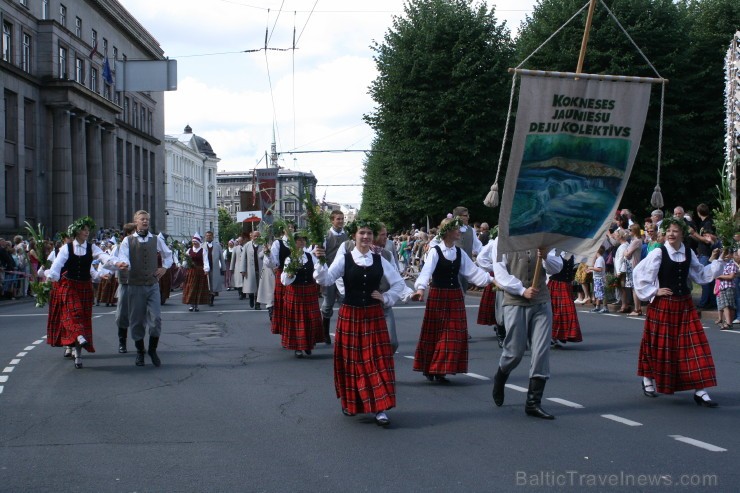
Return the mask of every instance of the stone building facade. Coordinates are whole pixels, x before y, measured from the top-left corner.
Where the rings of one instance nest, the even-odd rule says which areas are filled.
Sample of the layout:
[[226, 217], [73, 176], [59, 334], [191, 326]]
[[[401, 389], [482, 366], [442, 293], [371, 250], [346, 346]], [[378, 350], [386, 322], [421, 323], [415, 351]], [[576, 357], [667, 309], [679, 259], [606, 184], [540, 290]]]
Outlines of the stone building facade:
[[148, 209], [152, 216], [152, 229], [156, 231], [164, 224], [164, 92], [115, 92], [115, 60], [164, 60], [164, 53], [155, 38], [115, 0], [0, 0], [3, 29], [0, 66], [4, 117], [0, 122], [0, 154], [3, 160], [0, 187], [4, 196], [0, 203], [0, 234], [14, 233], [22, 229], [25, 221], [43, 224], [49, 233], [65, 230], [76, 217], [90, 215], [100, 227], [117, 227], [130, 220], [137, 209]]

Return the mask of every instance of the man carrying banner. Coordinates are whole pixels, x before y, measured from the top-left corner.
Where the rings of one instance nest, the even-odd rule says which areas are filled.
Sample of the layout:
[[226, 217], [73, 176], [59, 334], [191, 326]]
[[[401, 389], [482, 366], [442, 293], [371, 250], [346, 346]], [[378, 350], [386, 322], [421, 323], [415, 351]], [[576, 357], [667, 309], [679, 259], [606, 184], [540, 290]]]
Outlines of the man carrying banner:
[[497, 262], [499, 238], [495, 238], [492, 248], [493, 270], [497, 284], [505, 291], [503, 304], [504, 320], [507, 331], [498, 370], [495, 376], [492, 394], [495, 404], [500, 407], [504, 401], [504, 388], [511, 371], [519, 365], [530, 340], [531, 352], [530, 377], [525, 409], [527, 415], [550, 420], [555, 418], [540, 407], [546, 381], [550, 377], [549, 364], [549, 355], [552, 330], [552, 311], [550, 295], [543, 274], [534, 281], [537, 263], [542, 263], [548, 275], [557, 274], [562, 268], [562, 259], [553, 249], [548, 253], [546, 249], [535, 250], [505, 254]]

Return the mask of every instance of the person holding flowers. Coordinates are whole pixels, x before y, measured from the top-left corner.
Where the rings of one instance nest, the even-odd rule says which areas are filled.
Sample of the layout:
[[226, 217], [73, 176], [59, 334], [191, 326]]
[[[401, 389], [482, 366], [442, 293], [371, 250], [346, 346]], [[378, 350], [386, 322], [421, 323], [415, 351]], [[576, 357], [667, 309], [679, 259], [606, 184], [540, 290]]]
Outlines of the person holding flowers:
[[[343, 255], [337, 255], [333, 263], [316, 263], [313, 276], [320, 285], [332, 288], [340, 276], [344, 280], [345, 295], [338, 314], [334, 347], [334, 379], [336, 395], [340, 400], [343, 414], [350, 416], [361, 413], [375, 413], [375, 421], [378, 426], [386, 426], [391, 423], [386, 411], [396, 406], [395, 389], [395, 374], [393, 352], [384, 314], [383, 306], [392, 307], [401, 297], [404, 290], [404, 283], [396, 268], [381, 256], [371, 251], [374, 238], [379, 231], [379, 223], [361, 218], [348, 225], [347, 232], [355, 242], [355, 248]], [[319, 259], [327, 254], [325, 248], [319, 245], [314, 252]], [[383, 278], [390, 288], [384, 293], [378, 291]]]
[[283, 233], [282, 237], [272, 242], [270, 253], [265, 262], [273, 269], [275, 284], [274, 282], [273, 307], [271, 313], [271, 332], [274, 334], [281, 334], [282, 329], [284, 322], [283, 312], [284, 300], [283, 291], [284, 287], [280, 279], [286, 259], [291, 256], [291, 249], [289, 246], [289, 233], [292, 238], [292, 224], [281, 221], [275, 221], [272, 227], [274, 230]]
[[207, 252], [205, 252], [202, 246], [202, 237], [196, 232], [192, 238], [192, 247], [187, 251], [186, 255], [189, 260], [190, 265], [187, 271], [186, 278], [183, 289], [183, 303], [190, 305], [189, 312], [198, 312], [200, 304], [211, 303], [211, 291], [210, 293], [208, 275], [210, 268]]
[[414, 371], [422, 372], [428, 380], [448, 384], [447, 374], [466, 373], [468, 364], [468, 339], [467, 322], [463, 292], [459, 278], [461, 276], [474, 285], [484, 287], [492, 283], [493, 279], [489, 273], [476, 266], [464, 250], [456, 245], [461, 235], [460, 230], [464, 223], [460, 218], [449, 214], [439, 225], [438, 244], [428, 250], [421, 273], [415, 282], [416, 292], [412, 295], [412, 300], [421, 301], [431, 279], [431, 285], [414, 360]]

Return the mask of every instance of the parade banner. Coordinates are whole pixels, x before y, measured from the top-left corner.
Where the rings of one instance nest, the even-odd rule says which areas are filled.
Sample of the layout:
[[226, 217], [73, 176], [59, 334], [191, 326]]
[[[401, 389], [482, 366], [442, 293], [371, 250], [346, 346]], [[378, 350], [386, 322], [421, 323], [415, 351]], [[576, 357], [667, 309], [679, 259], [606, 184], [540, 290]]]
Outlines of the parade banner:
[[259, 195], [263, 220], [268, 224], [271, 224], [273, 219], [273, 207], [276, 197], [276, 190], [278, 174], [278, 168], [260, 168], [256, 170], [257, 188]]
[[591, 256], [602, 242], [626, 187], [638, 150], [648, 107], [651, 84], [630, 82], [564, 78], [522, 75], [515, 129], [502, 198], [499, 221], [499, 254], [541, 248], [554, 248], [586, 256]]

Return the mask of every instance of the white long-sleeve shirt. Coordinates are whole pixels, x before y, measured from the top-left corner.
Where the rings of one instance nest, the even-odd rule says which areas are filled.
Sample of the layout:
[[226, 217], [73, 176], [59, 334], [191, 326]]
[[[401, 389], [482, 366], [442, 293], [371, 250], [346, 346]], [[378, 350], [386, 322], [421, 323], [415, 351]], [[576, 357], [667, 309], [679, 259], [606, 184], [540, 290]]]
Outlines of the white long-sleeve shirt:
[[[517, 278], [508, 272], [507, 263], [508, 259], [506, 254], [502, 255], [501, 261], [494, 261], [498, 256], [497, 247], [498, 249], [498, 237], [488, 244], [494, 243], [491, 250], [491, 258], [494, 259], [493, 266], [494, 276], [498, 285], [504, 290], [510, 293], [518, 296], [522, 296], [526, 290], [523, 285], [521, 280]], [[555, 249], [551, 249], [542, 261], [545, 271], [549, 276], [558, 273], [562, 268], [562, 258], [557, 253]], [[536, 255], [536, 250], [532, 255]]]
[[[88, 245], [87, 241], [81, 245], [76, 239], [72, 242], [74, 255], [78, 256], [82, 256], [86, 255], [88, 246], [92, 246], [92, 258], [105, 264], [105, 268], [111, 268], [115, 269], [114, 265], [117, 260], [93, 244]], [[53, 281], [58, 281], [61, 276], [61, 271], [69, 258], [69, 249], [67, 245], [63, 245], [60, 249], [53, 261], [52, 265], [46, 273], [46, 277]]]
[[[191, 250], [195, 253], [199, 252], [199, 251], [203, 250], [203, 254], [202, 256], [203, 260], [203, 264], [204, 270], [206, 273], [210, 272], [210, 264], [208, 258], [207, 250], [204, 250], [202, 245], [201, 245], [197, 248], [196, 248], [192, 246], [189, 250], [190, 251]], [[187, 251], [185, 255], [188, 255]]]
[[[639, 299], [646, 301], [652, 301], [659, 288], [658, 273], [662, 259], [662, 248], [655, 248], [633, 269], [633, 287]], [[690, 279], [699, 284], [707, 284], [722, 274], [726, 261], [716, 260], [704, 267], [693, 254], [692, 255], [688, 274]], [[681, 244], [678, 250], [674, 249], [667, 241], [664, 245], [671, 260], [675, 262], [683, 262], [686, 258], [685, 245]]]
[[157, 250], [160, 254], [162, 258], [162, 264], [163, 268], [168, 269], [172, 266], [173, 258], [172, 251], [167, 246], [164, 240], [160, 236], [155, 237], [150, 231], [146, 236], [142, 237], [136, 233], [125, 238], [121, 242], [117, 261], [125, 262], [130, 268], [130, 241], [137, 241], [143, 244], [153, 238], [157, 241]]
[[[390, 285], [390, 289], [383, 294], [383, 305], [386, 307], [391, 307], [398, 302], [403, 294], [405, 284], [397, 270], [386, 260], [381, 255], [380, 259], [383, 270], [383, 276]], [[337, 255], [331, 265], [316, 263], [314, 271], [314, 278], [321, 286], [330, 286], [336, 282], [345, 273], [345, 255]], [[350, 253], [354, 261], [358, 266], [367, 267], [372, 266], [373, 260], [371, 250], [364, 254], [355, 247]]]
[[[487, 272], [476, 266], [464, 250], [460, 249], [461, 261], [460, 269], [459, 273], [466, 278], [469, 282], [478, 286], [486, 286], [492, 282], [491, 276]], [[431, 247], [426, 255], [424, 265], [420, 274], [415, 282], [415, 289], [420, 290], [425, 290], [434, 271], [437, 265], [439, 258], [436, 248]], [[451, 261], [455, 260], [457, 253], [455, 246], [447, 247], [443, 241], [438, 245], [445, 259]]]
[[[295, 280], [295, 276], [289, 276], [285, 269], [289, 264], [291, 260], [289, 256], [285, 261], [281, 275], [281, 281], [285, 286], [292, 284]], [[299, 261], [301, 265], [305, 265], [308, 260], [308, 256], [310, 255], [314, 266], [319, 263], [319, 259], [313, 255], [312, 250], [305, 249]]]

